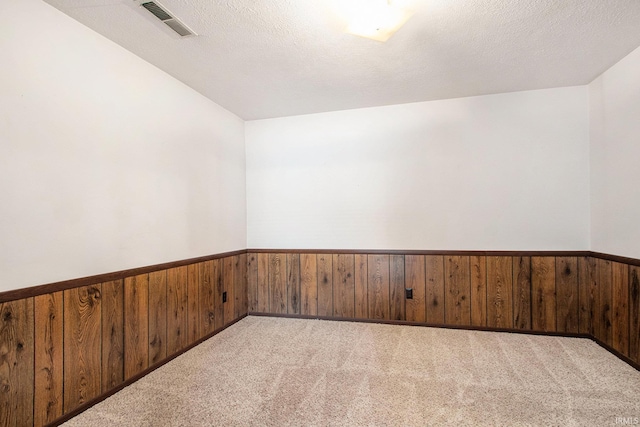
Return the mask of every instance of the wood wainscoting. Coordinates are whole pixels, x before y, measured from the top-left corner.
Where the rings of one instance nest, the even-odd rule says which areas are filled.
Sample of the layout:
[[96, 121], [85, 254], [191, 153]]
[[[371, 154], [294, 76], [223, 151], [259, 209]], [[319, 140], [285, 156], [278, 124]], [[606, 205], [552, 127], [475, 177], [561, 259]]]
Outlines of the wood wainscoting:
[[[75, 286], [73, 281], [0, 294], [0, 426], [39, 426], [61, 422], [109, 395], [243, 317], [247, 314], [246, 252], [242, 251], [229, 255], [212, 256], [195, 262], [185, 261], [106, 275], [107, 280], [80, 279], [81, 286]], [[11, 298], [28, 293], [30, 289], [37, 289], [37, 294], [16, 299]], [[227, 294], [227, 301], [223, 304], [223, 293]]]
[[[640, 367], [640, 262], [587, 252], [504, 252], [407, 252], [369, 253], [358, 251], [294, 251], [248, 250], [248, 309], [250, 314], [263, 314], [330, 319], [373, 321], [564, 335], [590, 337], [636, 368]], [[412, 288], [413, 299], [405, 299], [405, 291]]]
[[[589, 252], [343, 251], [243, 250], [227, 253], [0, 293], [0, 427], [56, 425], [94, 404], [244, 317], [247, 313], [284, 316], [397, 323], [589, 337], [636, 368], [640, 370], [640, 260]], [[405, 289], [412, 289], [413, 299], [406, 299]]]

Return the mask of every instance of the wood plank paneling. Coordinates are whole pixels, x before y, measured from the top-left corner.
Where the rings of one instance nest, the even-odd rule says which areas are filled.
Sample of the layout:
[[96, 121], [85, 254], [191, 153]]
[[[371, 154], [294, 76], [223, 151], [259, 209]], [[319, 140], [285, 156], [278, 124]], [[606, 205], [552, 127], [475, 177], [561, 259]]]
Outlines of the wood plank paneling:
[[590, 283], [591, 287], [589, 292], [591, 311], [591, 335], [595, 337], [599, 336], [600, 332], [600, 327], [602, 320], [600, 302], [600, 264], [596, 258], [589, 258], [589, 273], [593, 277]]
[[531, 303], [531, 258], [526, 256], [513, 257], [513, 300], [514, 322], [514, 328], [518, 329], [529, 330], [532, 328]]
[[188, 320], [187, 313], [187, 306], [188, 302], [187, 291], [187, 266], [172, 268], [167, 271], [167, 356], [170, 356], [185, 347], [188, 343], [187, 324]]
[[125, 379], [131, 378], [148, 367], [148, 274], [136, 276], [124, 279], [124, 317], [125, 321], [124, 332], [124, 371]]
[[557, 315], [556, 320], [558, 332], [578, 333], [579, 329], [579, 304], [578, 281], [578, 261], [576, 257], [556, 257], [556, 283], [557, 305]]
[[249, 253], [247, 256], [247, 264], [248, 306], [248, 312], [257, 312], [258, 310], [258, 254], [253, 253]]
[[66, 290], [64, 292], [64, 412], [67, 413], [101, 394], [101, 285], [97, 284]]
[[513, 328], [513, 261], [511, 256], [489, 256], [487, 259], [487, 326], [501, 328]]
[[629, 266], [618, 262], [612, 262], [612, 342], [613, 348], [623, 354], [628, 356], [629, 352]]
[[167, 274], [166, 270], [162, 270], [155, 272], [149, 273], [149, 337], [148, 341], [149, 363], [150, 367], [164, 360], [167, 356]]
[[101, 381], [102, 392], [105, 392], [118, 385], [124, 381], [124, 297], [125, 289], [122, 280], [114, 281], [102, 283], [102, 377]]
[[274, 253], [269, 254], [269, 283], [270, 305], [270, 312], [278, 314], [287, 314], [286, 263], [286, 254]]
[[445, 320], [446, 324], [455, 325], [471, 325], [471, 307], [470, 302], [471, 284], [470, 263], [469, 256], [447, 256], [445, 259]]
[[428, 323], [437, 324], [445, 324], [445, 302], [444, 279], [444, 257], [437, 255], [425, 255], [426, 275], [426, 315]]
[[[50, 293], [34, 297], [35, 311], [35, 324], [34, 349], [35, 353], [34, 426], [42, 426], [52, 422], [63, 415], [63, 330], [63, 292]], [[23, 388], [28, 383], [22, 383]]]
[[425, 263], [425, 257], [421, 255], [405, 255], [405, 272], [406, 288], [411, 288], [413, 293], [413, 299], [406, 299], [406, 320], [416, 322], [426, 322], [426, 286]]
[[[0, 425], [45, 425], [116, 386], [126, 379], [159, 362], [252, 309], [272, 312], [272, 305], [291, 314], [377, 319], [523, 329], [567, 333], [589, 333], [640, 364], [640, 267], [594, 257], [544, 256], [425, 255], [265, 253], [261, 254], [242, 254], [100, 284], [81, 287], [0, 304], [0, 384], [4, 384], [4, 394], [0, 389]], [[414, 299], [405, 301], [404, 288], [413, 288]], [[228, 303], [222, 304], [222, 291], [228, 292]]]
[[223, 304], [222, 299], [224, 288], [224, 280], [223, 273], [224, 263], [223, 259], [215, 259], [212, 264], [212, 280], [214, 287], [214, 318], [215, 330], [224, 327], [224, 302]]
[[390, 274], [389, 270], [390, 264], [390, 259], [389, 255], [368, 255], [368, 288], [369, 292], [368, 297], [369, 319], [377, 319], [390, 320], [389, 304], [390, 292], [389, 286]]
[[317, 280], [318, 292], [317, 290], [318, 305], [317, 314], [320, 316], [333, 316], [333, 269], [332, 254], [317, 254]]
[[234, 261], [234, 320], [247, 313], [247, 258], [246, 254], [241, 254], [233, 257]]
[[234, 274], [235, 272], [235, 265], [234, 257], [227, 257], [222, 260], [223, 264], [223, 292], [226, 292], [227, 296], [227, 301], [223, 303], [224, 313], [224, 324], [227, 325], [233, 321], [235, 317], [235, 294], [234, 296], [235, 284]]
[[391, 320], [405, 320], [406, 316], [405, 311], [405, 265], [404, 255], [390, 255], [390, 316]]
[[0, 304], [0, 426], [29, 426], [33, 424], [34, 374], [34, 299], [31, 297]]
[[579, 333], [588, 334], [591, 330], [591, 298], [590, 296], [591, 282], [592, 277], [590, 273], [589, 262], [589, 257], [578, 257], [578, 281], [579, 303]]
[[588, 262], [589, 282], [589, 295], [590, 317], [590, 329], [589, 333], [594, 337], [598, 336], [600, 331], [601, 318], [600, 313], [600, 296], [599, 273], [599, 264], [598, 259], [590, 257]]
[[[269, 276], [269, 254], [263, 253], [258, 253], [258, 303], [257, 312], [266, 313], [270, 313]], [[315, 269], [313, 274], [316, 274]]]
[[355, 258], [353, 254], [334, 254], [332, 262], [333, 264], [333, 317], [355, 318]]
[[287, 301], [288, 307], [287, 309], [289, 314], [300, 314], [300, 254], [287, 254]]
[[200, 325], [200, 303], [199, 299], [200, 277], [200, 269], [199, 264], [191, 264], [187, 266], [187, 340], [188, 344], [194, 342], [199, 339]]
[[630, 278], [629, 301], [630, 328], [629, 353], [629, 357], [637, 363], [640, 363], [640, 267], [634, 266], [630, 266], [629, 274]]
[[213, 261], [201, 262], [199, 272], [200, 276], [199, 285], [199, 302], [200, 306], [199, 313], [200, 320], [199, 324], [200, 328], [199, 335], [201, 337], [207, 336], [215, 331], [215, 285], [213, 279]]
[[486, 263], [486, 256], [470, 256], [470, 263], [471, 285], [471, 324], [474, 326], [487, 326], [487, 286]]
[[532, 329], [539, 331], [556, 331], [556, 301], [555, 278], [555, 257], [531, 257], [532, 293]]
[[354, 280], [355, 294], [355, 317], [359, 319], [364, 319], [368, 318], [368, 284], [367, 261], [367, 256], [363, 254], [356, 254], [354, 259], [355, 265], [355, 276]]
[[599, 328], [599, 332], [596, 336], [602, 341], [611, 346], [613, 341], [612, 330], [612, 268], [611, 261], [600, 259], [598, 260], [599, 280], [598, 278], [599, 292], [599, 305], [600, 309], [599, 316], [600, 321]]
[[300, 266], [301, 288], [301, 314], [313, 316], [317, 315], [317, 258], [315, 254], [300, 254]]

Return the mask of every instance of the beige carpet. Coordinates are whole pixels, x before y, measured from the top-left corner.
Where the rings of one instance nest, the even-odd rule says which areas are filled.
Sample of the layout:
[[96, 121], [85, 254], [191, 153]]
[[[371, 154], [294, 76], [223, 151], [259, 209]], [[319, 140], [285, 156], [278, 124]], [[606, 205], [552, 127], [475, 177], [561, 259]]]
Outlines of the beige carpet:
[[66, 426], [327, 426], [351, 426], [498, 425], [502, 426], [531, 425], [593, 426], [616, 425], [616, 417], [640, 417], [640, 373], [589, 340], [501, 333], [327, 321], [248, 317], [204, 343], [68, 422]]

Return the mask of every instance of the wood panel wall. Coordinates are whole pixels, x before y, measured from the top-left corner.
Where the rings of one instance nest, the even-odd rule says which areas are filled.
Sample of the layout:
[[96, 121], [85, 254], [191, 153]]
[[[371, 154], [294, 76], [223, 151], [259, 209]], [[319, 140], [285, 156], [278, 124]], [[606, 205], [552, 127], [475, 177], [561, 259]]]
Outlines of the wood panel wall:
[[[640, 363], [640, 267], [587, 256], [519, 256], [378, 254], [318, 253], [250, 253], [248, 257], [248, 280], [249, 312], [347, 319], [394, 320], [442, 326], [476, 327], [567, 334], [591, 335], [636, 363]], [[413, 299], [405, 299], [406, 288], [413, 289]]]
[[[51, 423], [175, 354], [247, 313], [247, 254], [226, 257], [46, 294], [0, 303], [0, 426], [41, 426]], [[228, 291], [226, 304], [221, 301], [223, 291]]]
[[[411, 322], [442, 326], [479, 327], [591, 336], [634, 363], [640, 364], [640, 267], [636, 261], [631, 264], [595, 256], [454, 255], [270, 252], [234, 253], [219, 259], [199, 260], [191, 264], [117, 278], [25, 297], [0, 303], [0, 426], [40, 426], [49, 424], [164, 361], [249, 312], [314, 317]], [[405, 289], [413, 289], [413, 299], [405, 299]], [[226, 291], [227, 303], [221, 302]]]

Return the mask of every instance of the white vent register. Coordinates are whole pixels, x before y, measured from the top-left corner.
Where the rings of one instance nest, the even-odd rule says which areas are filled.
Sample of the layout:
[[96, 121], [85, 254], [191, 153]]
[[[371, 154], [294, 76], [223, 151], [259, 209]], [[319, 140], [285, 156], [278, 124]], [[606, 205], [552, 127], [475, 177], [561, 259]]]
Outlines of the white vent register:
[[182, 37], [195, 36], [197, 34], [181, 21], [170, 13], [167, 9], [156, 1], [141, 1], [140, 6], [144, 8]]

